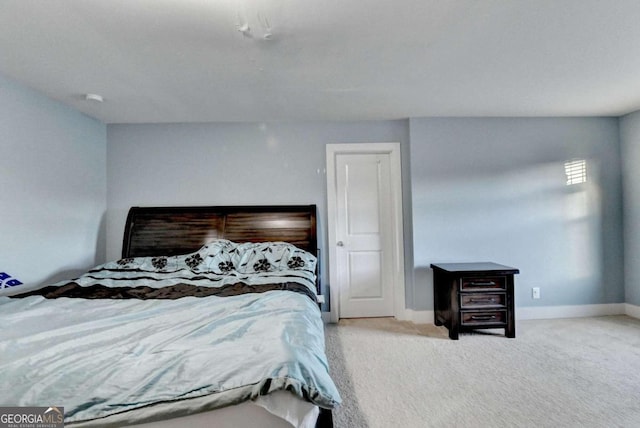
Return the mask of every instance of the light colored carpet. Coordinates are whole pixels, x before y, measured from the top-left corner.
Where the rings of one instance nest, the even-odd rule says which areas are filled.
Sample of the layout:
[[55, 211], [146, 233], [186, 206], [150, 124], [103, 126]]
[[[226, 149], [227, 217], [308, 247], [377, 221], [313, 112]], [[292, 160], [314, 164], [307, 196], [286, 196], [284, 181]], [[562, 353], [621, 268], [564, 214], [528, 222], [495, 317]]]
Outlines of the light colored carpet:
[[326, 325], [326, 341], [331, 373], [343, 398], [343, 405], [333, 413], [336, 428], [480, 427], [640, 427], [640, 320], [624, 316], [573, 319], [547, 320], [530, 320], [518, 322], [516, 339], [507, 339], [502, 334], [503, 330], [461, 334], [459, 341], [448, 340], [446, 328], [432, 325], [419, 325], [387, 319], [341, 320], [339, 324]]

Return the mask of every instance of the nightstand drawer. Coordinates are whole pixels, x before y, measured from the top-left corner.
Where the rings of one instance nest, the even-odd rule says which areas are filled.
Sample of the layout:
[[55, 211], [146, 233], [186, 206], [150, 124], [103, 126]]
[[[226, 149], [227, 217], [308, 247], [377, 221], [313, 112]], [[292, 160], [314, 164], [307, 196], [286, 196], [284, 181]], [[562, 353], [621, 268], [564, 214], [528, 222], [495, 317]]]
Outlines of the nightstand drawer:
[[467, 291], [489, 289], [506, 289], [506, 277], [502, 276], [493, 276], [491, 277], [465, 277], [461, 278], [461, 289]]
[[464, 326], [476, 326], [483, 325], [481, 326], [494, 325], [504, 325], [506, 322], [506, 310], [498, 310], [496, 311], [483, 311], [461, 312], [461, 324]]
[[461, 293], [460, 298], [460, 302], [461, 308], [486, 307], [506, 307], [506, 293]]

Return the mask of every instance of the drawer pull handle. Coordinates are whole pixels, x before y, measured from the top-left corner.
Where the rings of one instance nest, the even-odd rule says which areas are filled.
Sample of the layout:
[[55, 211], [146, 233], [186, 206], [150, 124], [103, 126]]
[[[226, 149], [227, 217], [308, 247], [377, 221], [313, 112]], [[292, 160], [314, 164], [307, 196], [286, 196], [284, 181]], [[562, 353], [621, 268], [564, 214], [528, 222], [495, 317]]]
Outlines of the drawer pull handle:
[[472, 315], [471, 318], [473, 320], [484, 321], [496, 319], [496, 316], [494, 315]]
[[471, 298], [470, 301], [472, 303], [496, 303], [498, 299], [494, 298], [483, 298], [485, 299], [477, 298]]
[[468, 284], [471, 286], [487, 286], [489, 287], [494, 286], [497, 284], [493, 281], [481, 281], [479, 282], [473, 281]]

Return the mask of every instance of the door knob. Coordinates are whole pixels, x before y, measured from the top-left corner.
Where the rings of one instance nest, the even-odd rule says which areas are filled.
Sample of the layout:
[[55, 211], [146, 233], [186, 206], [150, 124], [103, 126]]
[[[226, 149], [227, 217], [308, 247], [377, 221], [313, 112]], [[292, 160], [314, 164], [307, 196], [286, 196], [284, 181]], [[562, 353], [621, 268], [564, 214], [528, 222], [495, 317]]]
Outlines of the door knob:
[[344, 245], [343, 241], [339, 241], [335, 244], [338, 246], [341, 247], [345, 246]]

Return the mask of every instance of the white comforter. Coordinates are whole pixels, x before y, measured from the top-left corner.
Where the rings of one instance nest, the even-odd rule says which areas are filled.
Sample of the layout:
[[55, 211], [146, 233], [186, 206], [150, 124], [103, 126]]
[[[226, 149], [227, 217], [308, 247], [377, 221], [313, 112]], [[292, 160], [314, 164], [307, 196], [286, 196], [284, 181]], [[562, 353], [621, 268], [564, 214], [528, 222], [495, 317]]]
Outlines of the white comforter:
[[[234, 404], [278, 390], [287, 390], [321, 407], [332, 408], [340, 402], [340, 397], [329, 375], [324, 348], [323, 326], [318, 307], [307, 295], [290, 291], [269, 291], [228, 297], [186, 297], [175, 300], [120, 300], [67, 298], [47, 299], [37, 296], [14, 299], [0, 296], [0, 380], [0, 406], [65, 406], [65, 424], [93, 421], [109, 422], [111, 416], [151, 406], [153, 418], [163, 419]], [[101, 268], [75, 281], [82, 286], [105, 282]], [[295, 272], [280, 273], [290, 281], [296, 276]], [[146, 285], [149, 279], [128, 279]], [[127, 423], [145, 422], [149, 420], [129, 419]], [[273, 280], [275, 272], [264, 272]]]

